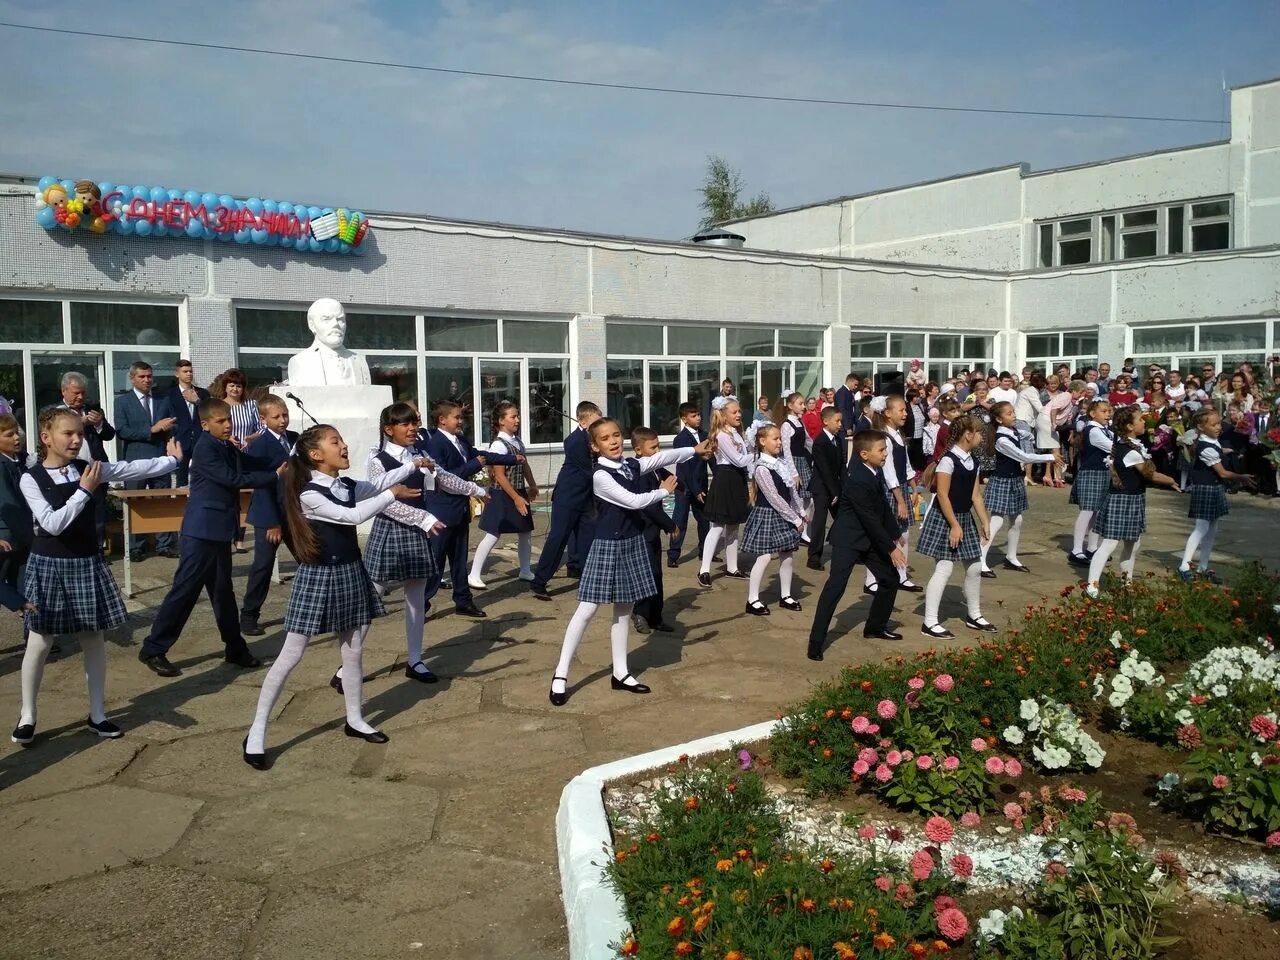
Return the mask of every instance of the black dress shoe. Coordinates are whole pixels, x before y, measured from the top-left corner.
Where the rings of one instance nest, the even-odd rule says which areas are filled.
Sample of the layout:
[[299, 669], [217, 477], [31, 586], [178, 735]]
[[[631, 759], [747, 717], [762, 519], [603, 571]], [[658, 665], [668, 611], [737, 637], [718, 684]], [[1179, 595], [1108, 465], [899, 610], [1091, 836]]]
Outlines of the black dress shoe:
[[264, 771], [268, 768], [267, 759], [265, 753], [249, 753], [247, 750], [247, 734], [242, 743], [242, 752], [244, 761], [253, 768], [260, 771]]
[[129, 553], [129, 559], [131, 563], [140, 563], [144, 558], [146, 554], [139, 552], [137, 553]]
[[265, 634], [265, 631], [256, 620], [242, 620], [240, 624], [240, 632], [246, 636], [261, 636]]
[[[172, 550], [159, 550], [156, 555], [159, 557], [171, 559], [179, 559], [179, 552]], [[243, 550], [238, 552], [244, 552]]]
[[530, 587], [530, 592], [535, 599], [542, 601], [550, 601], [552, 598], [545, 587], [535, 587]]
[[749, 575], [739, 570], [734, 570], [732, 571], [726, 571], [725, 576], [734, 579], [749, 579]]
[[997, 579], [996, 575], [994, 571], [987, 569], [985, 569], [980, 571], [981, 578], [988, 579]]
[[701, 587], [711, 587], [711, 578], [709, 573], [699, 573], [697, 577], [697, 581]]
[[342, 681], [340, 674], [336, 674], [331, 677], [329, 684], [330, 687], [340, 694], [344, 693]]
[[260, 659], [256, 658], [246, 647], [235, 651], [228, 651], [224, 657], [224, 661], [230, 664], [249, 669], [261, 667], [262, 663]]
[[144, 650], [139, 653], [138, 660], [158, 675], [164, 677], [176, 677], [181, 675], [181, 670], [167, 660], [163, 654], [147, 655]]
[[752, 615], [759, 616], [768, 616], [771, 612], [768, 606], [758, 600], [753, 602], [748, 602], [745, 606], [745, 612]]
[[349, 737], [362, 739], [369, 743], [382, 744], [389, 742], [389, 738], [385, 733], [375, 730], [369, 733], [364, 733], [355, 729], [348, 723], [344, 721], [344, 733]]
[[105, 719], [101, 722], [94, 722], [90, 717], [86, 722], [87, 729], [99, 737], [113, 739], [121, 737], [123, 732], [120, 728], [109, 720]]
[[981, 617], [975, 618], [966, 616], [963, 621], [966, 627], [978, 631], [991, 633], [998, 632], [998, 628], [993, 624]]
[[1003, 564], [1003, 568], [1024, 573], [1029, 573], [1031, 572], [1029, 568], [1022, 564], [1012, 562], [1006, 559]]
[[931, 627], [927, 625], [922, 625], [921, 631], [924, 636], [940, 640], [946, 640], [955, 639], [955, 635], [950, 631], [940, 625], [935, 625]]
[[[636, 679], [629, 674], [621, 680], [611, 675], [611, 685], [613, 690], [630, 692], [637, 694], [646, 694], [650, 692], [650, 687], [635, 680]], [[629, 684], [624, 681], [632, 679], [633, 683]]]
[[891, 641], [899, 641], [903, 639], [903, 635], [885, 628], [880, 630], [870, 630], [862, 632], [865, 639], [873, 639]]
[[806, 567], [811, 570], [822, 571], [824, 568], [821, 560], [813, 559], [809, 559], [806, 563]]
[[[410, 679], [425, 683], [437, 683], [439, 678], [421, 661], [417, 663], [405, 666], [405, 676]], [[421, 666], [421, 670], [414, 669]]]
[[898, 589], [900, 592], [915, 593], [919, 593], [923, 592], [923, 587], [913, 582], [907, 582], [905, 583], [899, 583]]
[[468, 605], [455, 607], [455, 613], [467, 617], [475, 619], [485, 619], [487, 615], [473, 604]]
[[1077, 566], [1082, 566], [1087, 567], [1090, 563], [1090, 555], [1086, 553], [1068, 553], [1067, 558], [1067, 563]]
[[815, 650], [811, 648], [806, 653], [807, 658], [813, 661], [819, 662], [823, 661], [824, 656], [821, 650]]
[[679, 560], [668, 560], [667, 565], [668, 569], [674, 569], [678, 568], [679, 564]]
[[557, 693], [553, 690], [549, 690], [549, 699], [551, 704], [555, 706], [562, 706], [566, 703], [568, 698], [567, 685], [567, 678], [556, 676], [553, 679], [553, 685], [556, 680], [563, 680], [566, 684], [566, 691]]
[[674, 627], [663, 621], [661, 621], [655, 624], [649, 624], [651, 630], [664, 633], [674, 633]]
[[30, 746], [34, 742], [35, 728], [34, 724], [19, 724], [14, 729], [11, 735], [11, 741], [24, 747]]
[[800, 603], [791, 596], [785, 596], [779, 602], [779, 606], [784, 609], [795, 612], [800, 612], [802, 608]]

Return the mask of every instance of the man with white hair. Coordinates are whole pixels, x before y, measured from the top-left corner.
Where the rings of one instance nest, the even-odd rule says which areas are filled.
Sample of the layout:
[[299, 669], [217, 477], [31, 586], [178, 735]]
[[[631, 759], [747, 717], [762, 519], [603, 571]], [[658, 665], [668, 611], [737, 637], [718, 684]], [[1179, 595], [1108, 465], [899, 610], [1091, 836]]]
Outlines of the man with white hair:
[[[114, 427], [108, 422], [100, 405], [88, 401], [88, 381], [85, 375], [75, 371], [68, 371], [62, 377], [60, 383], [62, 407], [72, 410], [81, 416], [84, 429], [84, 448], [90, 461], [105, 462], [108, 458], [104, 444], [117, 436]], [[108, 484], [99, 484], [91, 496], [94, 503], [95, 523], [99, 545], [105, 544], [106, 509]]]

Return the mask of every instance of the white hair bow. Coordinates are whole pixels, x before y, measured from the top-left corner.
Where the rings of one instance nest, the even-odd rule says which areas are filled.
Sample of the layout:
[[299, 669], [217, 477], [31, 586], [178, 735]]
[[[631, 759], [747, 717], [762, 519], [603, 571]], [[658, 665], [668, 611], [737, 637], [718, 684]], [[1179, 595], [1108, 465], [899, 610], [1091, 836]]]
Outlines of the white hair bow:
[[869, 405], [870, 411], [877, 413], [882, 413], [885, 411], [887, 404], [887, 397], [882, 395], [873, 397]]
[[713, 398], [711, 405], [712, 410], [721, 410], [729, 404], [738, 402], [735, 395], [725, 396], [721, 395]]

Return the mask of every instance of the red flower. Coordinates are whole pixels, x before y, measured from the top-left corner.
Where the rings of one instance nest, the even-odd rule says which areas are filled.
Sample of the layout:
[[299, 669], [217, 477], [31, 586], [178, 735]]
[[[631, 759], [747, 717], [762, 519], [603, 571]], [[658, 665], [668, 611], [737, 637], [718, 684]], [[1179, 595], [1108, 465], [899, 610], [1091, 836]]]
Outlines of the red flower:
[[952, 858], [950, 862], [953, 873], [957, 878], [966, 879], [972, 875], [973, 871], [973, 863], [972, 858], [965, 854], [958, 854]]
[[911, 859], [910, 865], [912, 877], [919, 880], [927, 880], [935, 868], [935, 862], [931, 854], [923, 849], [916, 852]]
[[939, 932], [947, 939], [953, 941], [962, 941], [969, 929], [969, 923], [964, 914], [958, 909], [953, 907], [938, 914], [936, 919]]
[[1262, 741], [1269, 741], [1275, 739], [1278, 731], [1277, 723], [1268, 716], [1259, 714], [1253, 717], [1249, 725], [1251, 731]]
[[939, 816], [933, 816], [928, 819], [924, 828], [924, 833], [928, 839], [936, 843], [944, 843], [950, 841], [954, 835], [954, 829], [951, 823], [946, 818]]

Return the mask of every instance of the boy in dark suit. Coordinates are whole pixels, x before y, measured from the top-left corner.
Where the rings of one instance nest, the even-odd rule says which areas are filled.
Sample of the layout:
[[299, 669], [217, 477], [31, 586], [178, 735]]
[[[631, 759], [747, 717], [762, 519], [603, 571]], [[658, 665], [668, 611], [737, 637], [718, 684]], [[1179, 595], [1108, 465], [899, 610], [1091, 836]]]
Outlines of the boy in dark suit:
[[[695, 457], [678, 464], [675, 469], [678, 483], [672, 521], [675, 528], [668, 545], [668, 567], [677, 568], [691, 513], [697, 530], [699, 557], [709, 524], [702, 513], [708, 485], [707, 463], [702, 457]], [[673, 439], [673, 447], [695, 446], [705, 438], [701, 431], [702, 416], [695, 403], [685, 402], [678, 408], [683, 427]]]
[[19, 487], [21, 476], [25, 471], [21, 456], [23, 443], [18, 421], [12, 415], [0, 415], [0, 552], [0, 582], [12, 588], [20, 588], [22, 573], [32, 546], [34, 523], [31, 511]]
[[[633, 624], [638, 634], [646, 634], [652, 630], [660, 632], [673, 632], [673, 628], [665, 622], [663, 615], [664, 597], [661, 557], [661, 533], [672, 535], [680, 532], [659, 501], [644, 508], [645, 525], [644, 534], [649, 562], [658, 591], [653, 596], [636, 602], [633, 617]], [[641, 426], [631, 431], [631, 444], [635, 457], [640, 458], [657, 455], [660, 445], [658, 434], [652, 428]], [[643, 476], [648, 490], [657, 490], [661, 482], [671, 474], [661, 469]]]
[[176, 481], [178, 486], [186, 486], [189, 480], [189, 466], [196, 441], [201, 431], [198, 413], [200, 403], [210, 398], [210, 393], [205, 389], [193, 384], [193, 370], [190, 360], [181, 357], [175, 365], [176, 384], [164, 395], [175, 422], [173, 436], [183, 448], [185, 458], [177, 471]]
[[813, 515], [809, 527], [808, 568], [821, 571], [828, 513], [835, 514], [838, 505], [844, 468], [844, 455], [845, 442], [842, 432], [842, 413], [834, 406], [827, 406], [822, 412], [823, 428], [814, 439], [812, 450], [813, 472], [809, 488], [813, 498]]
[[207, 591], [225, 649], [225, 662], [250, 668], [262, 665], [251, 653], [239, 629], [239, 617], [232, 587], [231, 550], [240, 520], [240, 490], [247, 487], [275, 489], [280, 469], [267, 469], [267, 464], [242, 454], [230, 443], [231, 433], [230, 407], [222, 400], [210, 399], [200, 404], [199, 415], [203, 431], [197, 439], [190, 466], [190, 492], [181, 527], [181, 554], [173, 585], [162, 604], [139, 654], [139, 660], [159, 676], [174, 677], [182, 672], [167, 659], [167, 653], [181, 633], [202, 590]]
[[[246, 518], [248, 524], [254, 527], [254, 554], [240, 616], [240, 632], [246, 636], [261, 636], [264, 632], [259, 623], [260, 612], [268, 592], [282, 533], [281, 505], [275, 488], [258, 488], [252, 495]], [[255, 439], [245, 447], [244, 454], [263, 463], [267, 468], [276, 469], [287, 461], [298, 437], [296, 432], [288, 430], [289, 414], [286, 404], [280, 397], [269, 394], [258, 401], [261, 429]]]
[[[153, 367], [144, 361], [136, 361], [130, 367], [129, 376], [132, 388], [115, 397], [114, 413], [117, 437], [122, 441], [120, 459], [127, 462], [164, 456], [167, 443], [176, 422], [170, 411], [167, 399], [153, 392]], [[158, 556], [177, 557], [174, 533], [160, 533], [155, 536]], [[126, 489], [156, 489], [169, 487], [171, 475], [143, 480], [126, 482]], [[135, 562], [141, 560], [147, 536], [134, 534], [126, 546]]]
[[553, 489], [551, 526], [541, 552], [530, 589], [536, 599], [551, 600], [547, 590], [548, 582], [557, 572], [572, 534], [576, 537], [569, 563], [571, 576], [575, 569], [580, 573], [594, 536], [592, 520], [594, 501], [592, 482], [593, 469], [587, 431], [603, 414], [594, 402], [581, 401], [575, 410], [578, 426], [564, 441], [564, 458]]
[[807, 658], [821, 662], [828, 631], [836, 606], [844, 594], [855, 564], [864, 563], [881, 585], [874, 595], [863, 634], [868, 639], [900, 640], [902, 636], [889, 630], [888, 621], [896, 597], [898, 581], [894, 568], [905, 563], [905, 558], [896, 543], [900, 528], [888, 504], [882, 470], [888, 454], [888, 438], [882, 431], [866, 430], [854, 436], [854, 454], [844, 477], [839, 506], [831, 532], [833, 553], [831, 569], [818, 601], [808, 643]]

